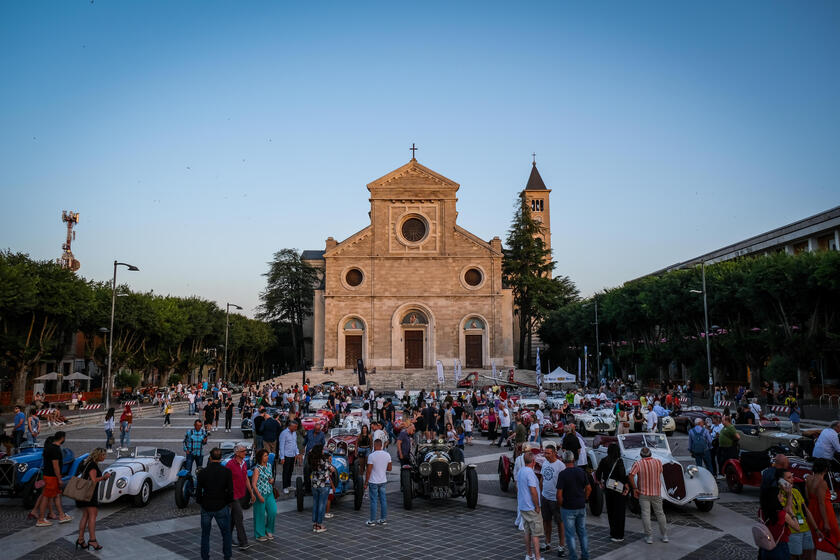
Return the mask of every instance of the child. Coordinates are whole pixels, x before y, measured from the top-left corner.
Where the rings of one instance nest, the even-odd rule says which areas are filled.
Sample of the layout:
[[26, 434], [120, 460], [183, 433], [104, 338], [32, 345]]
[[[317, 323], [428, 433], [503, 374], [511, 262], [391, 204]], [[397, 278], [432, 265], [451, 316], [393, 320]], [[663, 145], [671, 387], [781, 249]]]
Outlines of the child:
[[457, 434], [453, 428], [452, 424], [447, 424], [446, 428], [447, 430], [446, 434], [447, 438], [447, 442], [451, 445], [455, 445], [458, 438]]
[[457, 447], [463, 451], [465, 444], [465, 431], [462, 426], [458, 426], [456, 430], [457, 434]]
[[172, 406], [170, 402], [167, 402], [165, 405], [164, 412], [165, 416], [163, 426], [171, 426], [171, 422], [170, 417], [172, 410]]
[[467, 415], [467, 417], [463, 419], [462, 424], [466, 442], [467, 445], [472, 445], [472, 436], [473, 422], [471, 417]]

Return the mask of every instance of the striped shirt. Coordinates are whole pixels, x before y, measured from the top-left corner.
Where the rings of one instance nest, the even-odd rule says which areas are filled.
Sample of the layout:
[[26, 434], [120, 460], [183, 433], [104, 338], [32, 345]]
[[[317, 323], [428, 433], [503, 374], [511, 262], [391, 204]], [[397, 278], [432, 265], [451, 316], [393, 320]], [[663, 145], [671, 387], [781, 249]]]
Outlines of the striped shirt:
[[628, 475], [631, 479], [636, 475], [638, 475], [637, 487], [641, 495], [650, 496], [660, 496], [661, 492], [661, 485], [660, 478], [662, 474], [662, 463], [658, 459], [651, 457], [646, 457], [636, 462], [632, 467]]

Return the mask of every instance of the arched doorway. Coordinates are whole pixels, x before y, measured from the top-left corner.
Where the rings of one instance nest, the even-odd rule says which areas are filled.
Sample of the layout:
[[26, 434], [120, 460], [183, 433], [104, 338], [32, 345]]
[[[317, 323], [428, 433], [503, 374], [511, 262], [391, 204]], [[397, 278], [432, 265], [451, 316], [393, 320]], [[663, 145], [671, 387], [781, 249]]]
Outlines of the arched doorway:
[[421, 311], [417, 310], [410, 310], [403, 317], [401, 321], [401, 326], [403, 331], [404, 349], [404, 367], [407, 369], [418, 369], [424, 367], [424, 340], [429, 321], [425, 314]]
[[482, 368], [484, 363], [484, 346], [485, 324], [481, 318], [475, 317], [469, 317], [464, 324], [464, 365], [468, 368]]
[[364, 326], [363, 322], [357, 318], [351, 318], [346, 321], [343, 328], [344, 340], [345, 359], [344, 367], [348, 369], [352, 369], [356, 367], [358, 360], [363, 359], [363, 348]]

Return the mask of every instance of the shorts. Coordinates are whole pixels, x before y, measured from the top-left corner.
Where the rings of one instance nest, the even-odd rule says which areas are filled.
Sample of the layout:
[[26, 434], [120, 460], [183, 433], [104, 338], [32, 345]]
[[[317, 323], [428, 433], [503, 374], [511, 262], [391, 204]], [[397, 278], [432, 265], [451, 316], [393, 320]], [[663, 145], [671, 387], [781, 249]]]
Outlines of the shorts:
[[43, 479], [45, 484], [42, 493], [44, 497], [49, 498], [55, 497], [60, 494], [59, 479], [53, 476], [44, 476]]
[[519, 511], [524, 527], [525, 533], [533, 537], [540, 537], [544, 535], [544, 532], [542, 520], [539, 514], [535, 510]]
[[473, 432], [471, 431], [466, 431], [468, 432], [464, 432], [465, 437], [470, 438], [473, 436]]
[[546, 522], [554, 521], [560, 524], [561, 520], [560, 506], [559, 508], [556, 500], [550, 500], [544, 497], [546, 496], [541, 496], [542, 503], [541, 508], [542, 519]]
[[813, 550], [815, 547], [811, 531], [807, 531], [803, 532], [790, 534], [788, 544], [791, 555], [802, 555], [804, 551]]

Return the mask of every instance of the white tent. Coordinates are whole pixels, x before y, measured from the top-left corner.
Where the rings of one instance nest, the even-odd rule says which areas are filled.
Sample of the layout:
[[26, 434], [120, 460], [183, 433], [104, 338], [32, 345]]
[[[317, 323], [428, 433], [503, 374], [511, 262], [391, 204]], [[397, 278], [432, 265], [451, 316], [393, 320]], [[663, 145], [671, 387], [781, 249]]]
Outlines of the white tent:
[[576, 376], [564, 370], [560, 367], [558, 367], [550, 373], [545, 375], [543, 378], [544, 383], [576, 383]]
[[48, 381], [57, 380], [60, 374], [57, 372], [51, 372], [46, 374], [45, 374], [38, 377], [34, 378], [35, 381]]
[[63, 380], [67, 381], [80, 380], [89, 380], [92, 378], [80, 372], [75, 372], [71, 374], [64, 377]]

